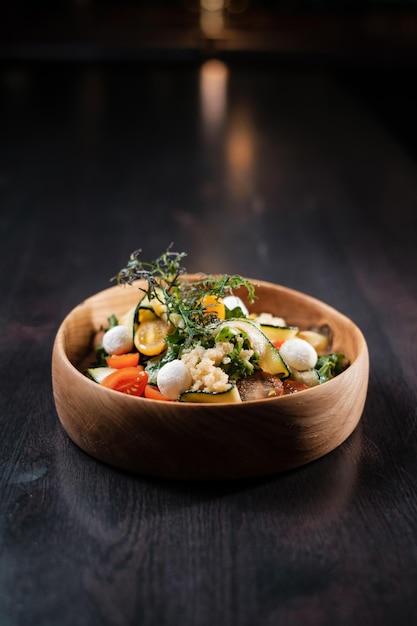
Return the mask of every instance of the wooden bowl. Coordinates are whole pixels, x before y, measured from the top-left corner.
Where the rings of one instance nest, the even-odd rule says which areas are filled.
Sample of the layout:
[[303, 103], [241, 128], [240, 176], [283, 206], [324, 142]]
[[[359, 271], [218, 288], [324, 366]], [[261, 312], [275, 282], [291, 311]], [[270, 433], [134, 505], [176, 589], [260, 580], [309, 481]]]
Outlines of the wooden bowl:
[[[258, 298], [249, 310], [259, 312], [266, 311], [285, 318], [288, 324], [301, 327], [329, 325], [333, 332], [332, 351], [344, 353], [350, 361], [348, 369], [335, 378], [321, 385], [295, 394], [241, 403], [201, 404], [166, 402], [135, 397], [105, 388], [87, 378], [82, 372], [91, 355], [94, 335], [113, 313], [118, 317], [130, 309], [139, 299], [138, 285], [111, 287], [87, 299], [68, 314], [57, 332], [52, 355], [52, 384], [57, 413], [64, 429], [76, 445], [98, 460], [124, 470], [143, 475], [176, 479], [232, 479], [272, 474], [306, 464], [334, 450], [351, 434], [359, 422], [366, 398], [369, 370], [368, 347], [359, 328], [343, 314], [314, 298], [291, 289], [261, 281], [253, 280]], [[238, 294], [245, 300], [243, 292]]]

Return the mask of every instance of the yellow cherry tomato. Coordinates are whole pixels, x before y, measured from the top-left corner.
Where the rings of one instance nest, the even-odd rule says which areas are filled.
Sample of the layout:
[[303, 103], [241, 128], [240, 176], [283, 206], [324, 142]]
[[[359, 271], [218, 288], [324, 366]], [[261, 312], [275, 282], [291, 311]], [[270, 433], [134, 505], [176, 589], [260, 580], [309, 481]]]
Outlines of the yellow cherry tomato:
[[154, 356], [159, 354], [165, 350], [167, 346], [165, 339], [166, 335], [172, 330], [172, 326], [165, 321], [159, 318], [145, 320], [139, 325], [135, 333], [134, 340], [134, 344], [139, 352], [147, 356]]

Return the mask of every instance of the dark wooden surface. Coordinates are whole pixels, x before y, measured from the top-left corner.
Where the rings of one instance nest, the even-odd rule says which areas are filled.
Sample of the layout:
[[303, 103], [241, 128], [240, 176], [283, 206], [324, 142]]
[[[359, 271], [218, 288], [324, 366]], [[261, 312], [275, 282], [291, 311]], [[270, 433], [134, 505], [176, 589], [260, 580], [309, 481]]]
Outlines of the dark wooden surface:
[[[389, 124], [377, 98], [362, 97], [361, 85], [371, 85], [366, 75], [356, 82], [334, 72], [229, 64], [225, 114], [216, 127], [207, 128], [200, 98], [201, 71], [198, 64], [27, 64], [21, 61], [1, 65], [0, 168], [0, 307], [1, 385], [0, 626], [104, 626], [125, 625], [158, 626], [291, 626], [415, 624], [417, 617], [417, 486], [416, 372], [417, 164], [408, 140], [416, 132], [412, 117], [403, 120], [400, 95]], [[178, 483], [128, 475], [98, 463], [75, 447], [60, 427], [53, 402], [50, 370], [51, 348], [57, 328], [68, 311], [86, 297], [106, 287], [133, 249], [142, 247], [147, 258], [156, 257], [171, 242], [186, 252], [189, 271], [236, 272], [296, 288], [322, 299], [351, 317], [367, 336], [371, 361], [369, 393], [361, 423], [349, 440], [326, 458], [287, 474], [235, 483]]]

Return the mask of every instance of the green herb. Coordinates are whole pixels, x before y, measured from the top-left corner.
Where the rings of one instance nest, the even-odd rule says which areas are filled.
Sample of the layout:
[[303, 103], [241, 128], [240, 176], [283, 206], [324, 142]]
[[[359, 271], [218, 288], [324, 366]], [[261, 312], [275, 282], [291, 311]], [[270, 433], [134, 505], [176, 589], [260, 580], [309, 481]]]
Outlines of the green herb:
[[148, 285], [146, 292], [148, 296], [159, 295], [159, 288], [166, 292], [177, 286], [179, 277], [186, 272], [185, 268], [181, 266], [182, 259], [187, 256], [185, 252], [179, 253], [171, 251], [172, 243], [165, 252], [153, 262], [141, 261], [140, 256], [143, 250], [139, 249], [132, 253], [125, 268], [121, 269], [117, 275], [112, 280], [116, 279], [119, 284], [131, 284], [137, 280], [145, 280]]
[[139, 287], [150, 301], [155, 299], [165, 305], [167, 320], [174, 322], [175, 330], [172, 336], [168, 335], [166, 339], [168, 345], [179, 345], [181, 349], [192, 346], [199, 342], [204, 346], [209, 341], [213, 333], [213, 329], [220, 321], [216, 315], [210, 313], [210, 309], [204, 306], [203, 301], [205, 295], [214, 295], [220, 299], [230, 294], [235, 290], [244, 287], [247, 291], [249, 301], [253, 302], [255, 298], [255, 290], [252, 283], [239, 275], [229, 275], [225, 274], [219, 277], [205, 274], [201, 274], [192, 282], [180, 279], [186, 272], [182, 262], [187, 253], [171, 251], [172, 243], [165, 252], [153, 262], [145, 262], [140, 259], [141, 250], [137, 250], [131, 254], [128, 263], [114, 278], [120, 284], [132, 284], [137, 280], [145, 281], [146, 287]]
[[319, 379], [321, 383], [325, 382], [333, 378], [339, 374], [347, 368], [349, 364], [346, 360], [345, 354], [337, 353], [330, 353], [332, 354], [319, 356], [315, 367], [318, 371]]
[[[104, 349], [103, 345], [101, 344], [95, 348], [95, 353], [96, 359], [93, 367], [107, 366], [106, 359], [108, 355]], [[105, 332], [111, 328], [118, 325], [118, 319], [113, 313], [108, 319], [108, 326], [106, 327], [101, 326], [101, 331]]]
[[107, 330], [110, 328], [117, 326], [119, 323], [117, 318], [113, 313], [108, 319], [108, 321], [109, 325], [107, 329], [103, 329], [103, 330]]
[[145, 368], [149, 376], [149, 383], [157, 385], [157, 376], [158, 372], [164, 364], [170, 361], [178, 358], [180, 347], [174, 344], [170, 344], [167, 349], [162, 356], [158, 355], [157, 357], [150, 358], [147, 362]]
[[229, 381], [236, 381], [252, 374], [256, 371], [260, 369], [259, 364], [259, 355], [254, 353], [249, 359], [242, 355], [242, 350], [246, 350], [251, 348], [247, 334], [243, 331], [238, 330], [232, 327], [224, 326], [216, 335], [215, 342], [228, 341], [233, 345], [233, 349], [228, 354], [227, 362], [223, 362], [218, 366], [229, 375]]
[[246, 318], [245, 314], [242, 310], [240, 306], [236, 307], [232, 309], [228, 309], [226, 306], [226, 311], [225, 320], [229, 319]]

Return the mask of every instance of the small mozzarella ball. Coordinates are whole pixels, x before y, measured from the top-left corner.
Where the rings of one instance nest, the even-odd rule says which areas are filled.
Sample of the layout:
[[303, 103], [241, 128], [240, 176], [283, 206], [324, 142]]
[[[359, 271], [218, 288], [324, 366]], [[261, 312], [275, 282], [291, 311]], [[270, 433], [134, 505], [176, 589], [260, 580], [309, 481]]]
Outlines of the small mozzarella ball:
[[298, 337], [307, 341], [316, 349], [317, 353], [322, 353], [326, 351], [329, 346], [329, 342], [328, 337], [320, 333], [314, 331], [308, 330], [298, 332]]
[[230, 295], [231, 296], [227, 296], [222, 299], [224, 305], [230, 310], [232, 310], [236, 308], [236, 307], [240, 307], [244, 315], [247, 317], [249, 316], [249, 312], [247, 308], [243, 302], [240, 298], [236, 296]]
[[102, 344], [104, 349], [108, 354], [115, 355], [125, 354], [133, 349], [133, 338], [131, 333], [125, 325], [118, 325], [109, 329], [104, 335]]
[[282, 357], [289, 367], [297, 370], [298, 371], [303, 371], [314, 368], [316, 364], [318, 355], [313, 346], [305, 340], [298, 338], [292, 338], [284, 342], [279, 350]]
[[173, 400], [177, 400], [179, 395], [191, 387], [192, 383], [192, 377], [187, 367], [183, 361], [177, 359], [172, 361], [171, 361], [162, 366], [157, 375], [157, 386], [163, 395]]

